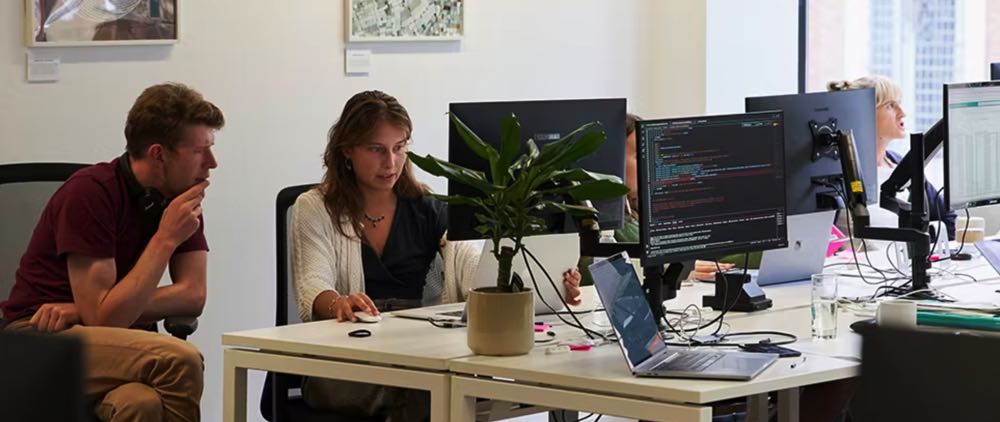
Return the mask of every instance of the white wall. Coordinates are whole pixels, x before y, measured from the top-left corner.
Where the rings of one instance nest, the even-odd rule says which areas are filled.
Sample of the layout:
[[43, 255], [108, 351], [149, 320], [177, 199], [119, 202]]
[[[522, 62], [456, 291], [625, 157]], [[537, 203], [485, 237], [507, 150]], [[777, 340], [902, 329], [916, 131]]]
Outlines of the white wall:
[[[57, 55], [62, 59], [62, 81], [51, 84], [27, 84], [24, 80], [24, 51], [21, 35], [22, 0], [0, 1], [0, 162], [47, 161], [104, 161], [124, 151], [123, 122], [132, 101], [144, 87], [162, 81], [181, 81], [196, 88], [225, 111], [228, 126], [216, 137], [220, 166], [213, 174], [205, 205], [210, 252], [208, 305], [193, 340], [206, 358], [206, 386], [202, 403], [204, 420], [221, 420], [221, 333], [272, 325], [274, 308], [274, 196], [282, 186], [318, 181], [322, 174], [321, 161], [326, 132], [349, 96], [362, 89], [382, 89], [398, 97], [414, 118], [414, 147], [418, 152], [446, 155], [446, 112], [448, 101], [601, 97], [628, 97], [630, 109], [647, 115], [656, 105], [667, 110], [703, 104], [703, 90], [677, 98], [663, 91], [680, 83], [654, 85], [653, 61], [665, 48], [659, 42], [677, 42], [685, 33], [704, 31], [704, 19], [673, 13], [690, 7], [649, 1], [544, 0], [467, 1], [467, 36], [461, 43], [376, 45], [371, 77], [343, 76], [343, 9], [341, 1], [308, 0], [286, 3], [229, 0], [185, 1], [182, 10], [182, 43], [172, 46], [35, 49], [38, 54]], [[261, 377], [251, 375], [250, 414], [256, 416]], [[671, 27], [663, 29], [656, 13], [668, 13]], [[445, 189], [442, 180], [429, 180], [437, 190]], [[688, 71], [689, 62], [679, 59], [680, 72]]]
[[[750, 4], [739, 0], [681, 1], [639, 0], [507, 0], [467, 2], [466, 37], [462, 42], [367, 44], [375, 53], [370, 77], [346, 77], [343, 73], [343, 1], [303, 0], [282, 8], [274, 3], [231, 0], [185, 1], [182, 10], [182, 43], [172, 46], [34, 49], [35, 54], [60, 56], [63, 80], [52, 84], [27, 84], [24, 80], [25, 50], [21, 36], [22, 1], [11, 0], [0, 4], [0, 162], [47, 161], [104, 161], [123, 151], [122, 126], [130, 104], [144, 87], [162, 81], [180, 81], [197, 88], [225, 111], [228, 126], [216, 137], [219, 163], [205, 202], [208, 239], [211, 247], [209, 301], [193, 340], [206, 357], [206, 387], [202, 402], [204, 420], [221, 419], [221, 333], [272, 325], [274, 308], [273, 197], [282, 186], [319, 181], [325, 133], [350, 95], [364, 89], [381, 89], [398, 97], [414, 117], [414, 148], [419, 152], [446, 155], [447, 124], [444, 114], [450, 101], [602, 97], [628, 97], [629, 109], [647, 118], [742, 111], [743, 96], [795, 92], [797, 3], [793, 0], [763, 0]], [[252, 373], [248, 414], [256, 417], [261, 377]], [[443, 180], [426, 180], [439, 192], [445, 189]]]
[[652, 79], [650, 93], [650, 114], [639, 114], [646, 119], [697, 115], [705, 112], [706, 3], [702, 1], [655, 1], [650, 16], [651, 23], [649, 35], [654, 41], [648, 53], [652, 58]]
[[743, 113], [745, 97], [796, 93], [798, 73], [798, 0], [758, 0], [749, 2], [737, 0], [708, 0], [705, 51], [705, 82], [706, 114]]

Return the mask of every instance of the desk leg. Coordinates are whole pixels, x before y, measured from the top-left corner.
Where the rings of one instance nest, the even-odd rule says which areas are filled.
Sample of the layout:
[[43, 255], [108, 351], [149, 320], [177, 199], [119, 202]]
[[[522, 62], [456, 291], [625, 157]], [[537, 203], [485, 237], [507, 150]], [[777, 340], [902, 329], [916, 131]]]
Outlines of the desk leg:
[[450, 421], [474, 421], [476, 417], [476, 396], [468, 396], [461, 392], [460, 389], [452, 385], [450, 396]]
[[575, 411], [565, 410], [553, 410], [549, 412], [548, 417], [549, 422], [575, 421], [579, 420], [579, 412]]
[[799, 409], [800, 410], [800, 388], [792, 388], [790, 389], [782, 390], [778, 392], [778, 422], [798, 422], [800, 419]]
[[[430, 421], [452, 421], [455, 419], [450, 419], [450, 404], [452, 391], [451, 386], [451, 376], [444, 376], [440, 381], [431, 383], [429, 391], [431, 396], [431, 409]], [[473, 410], [473, 419], [466, 420], [474, 420], [475, 414]], [[473, 409], [476, 407], [473, 399]]]
[[747, 420], [750, 422], [766, 422], [769, 420], [768, 415], [769, 414], [768, 409], [769, 402], [767, 393], [751, 395], [747, 397]]
[[230, 349], [224, 350], [224, 385], [223, 422], [246, 422], [247, 416], [247, 369], [236, 366], [235, 357]]

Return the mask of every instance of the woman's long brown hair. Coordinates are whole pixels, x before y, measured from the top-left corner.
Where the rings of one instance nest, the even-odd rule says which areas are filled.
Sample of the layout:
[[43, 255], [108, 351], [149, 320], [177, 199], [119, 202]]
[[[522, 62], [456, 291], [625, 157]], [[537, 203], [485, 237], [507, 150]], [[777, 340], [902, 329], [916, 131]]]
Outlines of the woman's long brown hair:
[[[386, 122], [403, 129], [408, 139], [412, 132], [412, 122], [405, 108], [392, 96], [380, 91], [365, 91], [355, 95], [347, 101], [340, 117], [328, 132], [328, 141], [324, 156], [325, 175], [320, 186], [326, 208], [332, 219], [334, 227], [343, 235], [349, 236], [345, 224], [350, 224], [356, 236], [363, 237], [363, 228], [361, 221], [364, 211], [363, 199], [353, 169], [349, 168], [345, 153], [348, 149], [370, 142], [379, 123]], [[408, 199], [418, 198], [428, 192], [427, 186], [418, 182], [413, 174], [411, 163], [407, 159], [393, 190], [398, 197]]]

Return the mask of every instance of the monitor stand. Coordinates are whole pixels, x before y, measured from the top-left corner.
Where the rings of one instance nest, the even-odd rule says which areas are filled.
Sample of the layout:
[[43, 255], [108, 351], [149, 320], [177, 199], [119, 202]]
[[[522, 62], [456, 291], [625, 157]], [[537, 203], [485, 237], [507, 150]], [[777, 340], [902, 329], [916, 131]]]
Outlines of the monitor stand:
[[752, 278], [751, 274], [739, 273], [715, 273], [715, 296], [707, 295], [703, 297], [703, 306], [712, 308], [718, 311], [726, 312], [730, 311], [751, 312], [767, 309], [773, 305], [771, 299], [767, 298], [763, 291]]
[[643, 267], [643, 288], [646, 298], [661, 331], [667, 339], [674, 337], [669, 331], [665, 321], [665, 312], [664, 301], [675, 298], [680, 285], [681, 277], [684, 273], [685, 263], [669, 263], [665, 269], [661, 266], [649, 266]]

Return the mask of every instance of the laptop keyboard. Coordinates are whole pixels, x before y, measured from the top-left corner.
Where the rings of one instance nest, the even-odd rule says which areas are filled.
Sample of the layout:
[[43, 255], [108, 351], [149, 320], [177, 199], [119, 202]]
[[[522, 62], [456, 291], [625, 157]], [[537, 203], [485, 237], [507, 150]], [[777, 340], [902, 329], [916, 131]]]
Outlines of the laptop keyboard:
[[712, 364], [723, 357], [726, 353], [702, 353], [680, 353], [674, 358], [660, 363], [651, 370], [656, 371], [674, 371], [697, 372], [703, 371]]
[[460, 317], [464, 314], [464, 310], [455, 310], [457, 311], [452, 311], [442, 312], [438, 313], [439, 316]]

